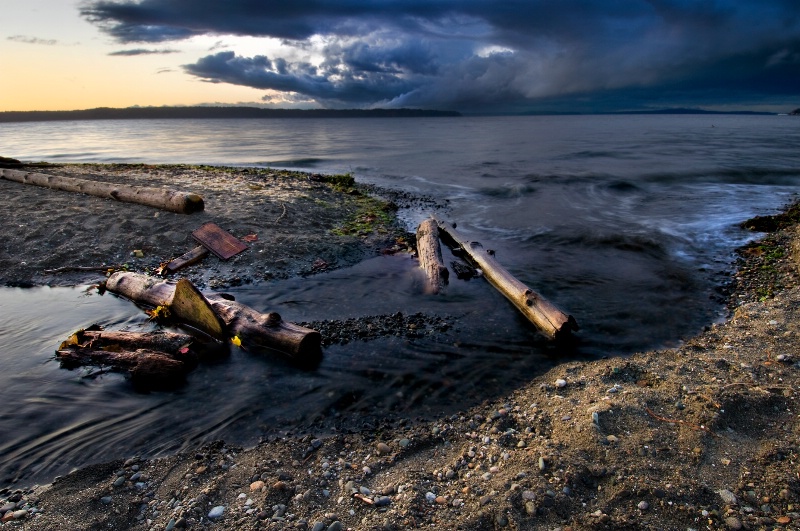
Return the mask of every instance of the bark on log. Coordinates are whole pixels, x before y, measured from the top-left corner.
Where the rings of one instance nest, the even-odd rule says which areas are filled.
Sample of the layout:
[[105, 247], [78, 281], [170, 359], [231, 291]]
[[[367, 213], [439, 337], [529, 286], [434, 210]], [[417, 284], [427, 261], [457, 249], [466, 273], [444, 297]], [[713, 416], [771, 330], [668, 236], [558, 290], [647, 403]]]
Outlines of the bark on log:
[[[214, 312], [223, 321], [228, 335], [238, 337], [243, 348], [266, 348], [280, 351], [299, 363], [309, 365], [316, 363], [321, 357], [321, 335], [317, 331], [284, 321], [274, 312], [263, 314], [243, 304], [229, 300], [218, 294], [204, 294]], [[130, 272], [117, 272], [110, 276], [106, 284], [106, 289], [139, 303], [155, 306], [170, 306], [175, 290], [175, 284]]]
[[133, 384], [137, 387], [151, 389], [172, 388], [182, 383], [189, 369], [187, 364], [179, 360], [174, 359], [165, 353], [146, 349], [138, 349], [134, 351], [108, 351], [74, 346], [69, 348], [58, 349], [57, 356], [65, 368], [75, 368], [88, 365], [108, 367], [111, 371], [128, 373]]
[[436, 223], [442, 232], [468, 255], [471, 261], [482, 270], [487, 280], [507, 298], [546, 336], [551, 339], [559, 339], [570, 335], [571, 331], [578, 330], [577, 322], [572, 316], [568, 315], [517, 279], [494, 259], [492, 254], [486, 251], [479, 242], [468, 240], [456, 231], [452, 225], [437, 219]]
[[421, 268], [425, 271], [428, 281], [426, 292], [435, 294], [440, 292], [447, 281], [449, 276], [449, 272], [442, 259], [441, 249], [438, 234], [439, 233], [438, 226], [435, 220], [431, 218], [424, 221], [419, 225], [416, 232], [417, 246], [417, 250]]
[[99, 349], [111, 351], [131, 351], [142, 349], [162, 352], [193, 367], [199, 359], [211, 359], [219, 357], [223, 353], [219, 343], [214, 341], [208, 341], [186, 334], [177, 333], [160, 330], [147, 332], [111, 331], [91, 329], [79, 330], [62, 345], [62, 349], [75, 345], [86, 348]]
[[141, 187], [45, 174], [12, 169], [0, 169], [0, 177], [23, 184], [29, 184], [54, 189], [85, 194], [145, 205], [178, 213], [189, 214], [204, 210], [204, 203], [202, 197], [196, 194], [149, 187]]

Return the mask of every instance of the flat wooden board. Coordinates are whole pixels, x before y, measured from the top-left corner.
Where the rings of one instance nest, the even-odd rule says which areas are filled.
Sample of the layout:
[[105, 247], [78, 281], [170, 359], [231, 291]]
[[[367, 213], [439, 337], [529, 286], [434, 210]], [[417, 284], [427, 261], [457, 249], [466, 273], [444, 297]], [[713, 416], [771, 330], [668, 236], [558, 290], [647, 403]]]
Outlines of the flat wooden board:
[[162, 275], [173, 273], [182, 268], [193, 264], [197, 262], [207, 255], [209, 251], [205, 246], [201, 245], [177, 258], [173, 259], [164, 266]]
[[212, 222], [207, 222], [199, 228], [192, 232], [192, 237], [222, 260], [227, 260], [248, 248], [243, 242]]

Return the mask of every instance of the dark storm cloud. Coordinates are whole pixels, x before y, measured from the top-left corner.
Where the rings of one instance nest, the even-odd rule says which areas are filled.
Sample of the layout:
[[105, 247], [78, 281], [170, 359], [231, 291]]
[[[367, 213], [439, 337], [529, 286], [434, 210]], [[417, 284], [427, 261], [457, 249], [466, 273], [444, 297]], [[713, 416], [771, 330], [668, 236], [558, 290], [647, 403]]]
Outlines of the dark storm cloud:
[[314, 65], [265, 56], [243, 57], [231, 51], [213, 54], [184, 67], [187, 72], [206, 80], [296, 93], [326, 105], [410, 105], [465, 109], [517, 108], [553, 98], [616, 94], [621, 101], [633, 98], [643, 105], [648, 98], [660, 101], [669, 95], [679, 103], [735, 99], [753, 102], [800, 96], [800, 13], [794, 0], [719, 0], [712, 2], [692, 0], [536, 0], [499, 2], [492, 0], [313, 0], [279, 1], [229, 0], [222, 2], [183, 0], [95, 1], [82, 8], [83, 15], [121, 42], [165, 42], [200, 35], [246, 35], [278, 38], [299, 49], [312, 47], [308, 39], [315, 35], [325, 47], [314, 50], [324, 57]]
[[147, 49], [139, 48], [137, 49], [132, 49], [115, 51], [108, 54], [110, 56], [129, 56], [152, 55], [163, 55], [167, 54], [180, 53], [176, 50], [163, 50]]

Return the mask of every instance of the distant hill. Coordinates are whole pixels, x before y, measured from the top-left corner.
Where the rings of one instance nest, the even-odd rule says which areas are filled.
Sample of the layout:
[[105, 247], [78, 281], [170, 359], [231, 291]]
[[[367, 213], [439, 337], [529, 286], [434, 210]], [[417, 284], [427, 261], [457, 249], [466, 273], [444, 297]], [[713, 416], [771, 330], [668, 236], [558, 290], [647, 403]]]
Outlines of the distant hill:
[[774, 115], [777, 113], [767, 112], [745, 111], [713, 111], [700, 109], [686, 108], [670, 108], [666, 109], [654, 110], [630, 111], [615, 112], [614, 114], [634, 115], [641, 114], [700, 114], [719, 115], [723, 114], [732, 115]]
[[326, 118], [423, 117], [454, 117], [461, 116], [459, 112], [418, 109], [372, 109], [368, 110], [352, 109], [337, 110], [331, 109], [313, 109], [309, 110], [291, 109], [268, 109], [253, 107], [213, 107], [197, 106], [195, 107], [142, 107], [120, 108], [102, 108], [66, 111], [10, 111], [0, 112], [0, 122], [58, 121], [67, 120], [111, 120], [134, 119], [223, 119], [290, 118]]
[[797, 109], [788, 114], [793, 115], [800, 115], [800, 108], [799, 108]]

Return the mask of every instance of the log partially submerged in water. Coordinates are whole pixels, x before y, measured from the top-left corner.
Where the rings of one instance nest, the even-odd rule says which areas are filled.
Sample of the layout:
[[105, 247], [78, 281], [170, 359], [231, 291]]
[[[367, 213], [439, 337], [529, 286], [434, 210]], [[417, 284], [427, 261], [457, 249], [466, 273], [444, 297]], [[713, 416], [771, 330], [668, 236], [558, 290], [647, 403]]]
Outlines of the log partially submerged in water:
[[69, 369], [86, 366], [96, 366], [115, 372], [127, 373], [136, 387], [149, 389], [178, 387], [184, 380], [186, 375], [196, 364], [196, 354], [189, 346], [195, 340], [192, 336], [163, 331], [144, 332], [106, 331], [94, 326], [84, 330], [79, 330], [60, 346], [55, 353], [62, 366]]
[[551, 339], [559, 339], [570, 335], [573, 330], [578, 330], [577, 322], [572, 316], [568, 315], [517, 279], [494, 259], [493, 254], [483, 248], [479, 242], [469, 240], [457, 232], [454, 226], [443, 221], [436, 219], [439, 230], [451, 240], [455, 245], [463, 250], [474, 264], [483, 271], [484, 275], [490, 283], [508, 299], [546, 336]]
[[[316, 331], [283, 320], [277, 312], [263, 314], [249, 307], [218, 294], [209, 293], [201, 297], [221, 322], [224, 328], [223, 332], [227, 337], [236, 338], [244, 349], [265, 348], [279, 351], [287, 355], [293, 360], [302, 364], [312, 364], [318, 362], [321, 357], [321, 335]], [[135, 302], [155, 307], [161, 306], [175, 308], [179, 314], [187, 315], [183, 298], [179, 301], [175, 299], [177, 284], [130, 272], [116, 272], [109, 277], [106, 283], [107, 290], [125, 297]], [[180, 317], [181, 320], [215, 337], [220, 337], [214, 329], [214, 324], [204, 324], [203, 320]]]
[[204, 210], [204, 201], [198, 194], [148, 187], [139, 187], [121, 184], [45, 174], [13, 169], [0, 169], [0, 177], [11, 181], [65, 191], [82, 193], [99, 197], [140, 204], [178, 213], [189, 214]]
[[57, 350], [57, 357], [65, 368], [72, 368], [89, 365], [105, 367], [114, 372], [125, 372], [130, 375], [132, 383], [137, 387], [150, 389], [169, 388], [176, 387], [182, 383], [191, 366], [162, 352], [146, 349], [111, 351], [89, 348], [72, 347]]
[[437, 224], [434, 219], [428, 219], [419, 224], [416, 232], [417, 246], [417, 250], [421, 268], [425, 271], [428, 282], [426, 288], [426, 292], [435, 294], [440, 292], [447, 281], [449, 276], [449, 272], [442, 259], [441, 251], [438, 234], [439, 232]]

